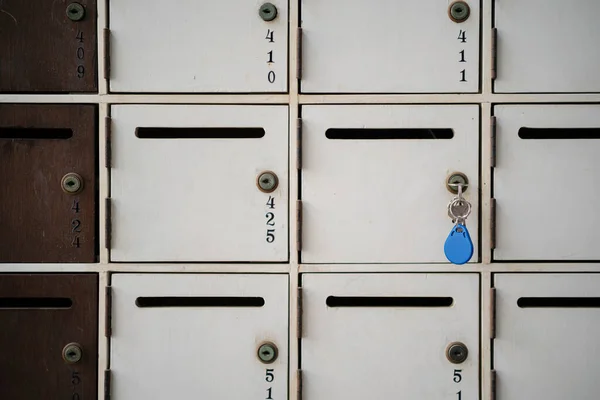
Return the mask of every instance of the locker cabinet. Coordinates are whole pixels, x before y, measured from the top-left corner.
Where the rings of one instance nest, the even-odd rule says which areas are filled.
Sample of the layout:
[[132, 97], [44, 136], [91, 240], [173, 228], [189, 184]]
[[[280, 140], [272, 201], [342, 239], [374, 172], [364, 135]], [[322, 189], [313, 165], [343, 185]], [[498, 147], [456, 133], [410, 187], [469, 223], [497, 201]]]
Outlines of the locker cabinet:
[[[301, 0], [302, 53], [302, 70], [301, 91], [307, 93], [471, 93], [479, 91], [479, 59], [480, 1], [455, 2], [447, 0], [353, 0], [350, 6], [346, 0]], [[455, 22], [450, 17], [451, 6], [468, 18], [461, 22]]]
[[[118, 261], [286, 261], [288, 256], [288, 112], [287, 106], [250, 106], [120, 105], [112, 107], [112, 170], [111, 175], [113, 228], [111, 260]], [[272, 184], [267, 191], [261, 187], [263, 180]]]
[[52, 105], [0, 104], [0, 174], [2, 181], [0, 192], [0, 262], [20, 262], [83, 263], [96, 261], [96, 181], [97, 177], [96, 154], [97, 107], [92, 105]]
[[251, 1], [237, 0], [204, 1], [172, 0], [167, 3], [161, 0], [109, 0], [111, 57], [110, 90], [114, 92], [234, 92], [286, 92], [288, 67], [288, 0]]
[[447, 262], [444, 253], [444, 243], [454, 224], [447, 214], [447, 206], [454, 196], [446, 187], [448, 177], [455, 172], [465, 173], [470, 184], [464, 195], [472, 204], [472, 212], [466, 223], [475, 244], [478, 234], [478, 185], [479, 107], [474, 105], [428, 106], [344, 106], [302, 106], [302, 207], [303, 211], [302, 262], [310, 263], [404, 262], [408, 263]]
[[2, 383], [0, 387], [0, 399], [92, 399], [97, 398], [98, 276], [91, 274], [36, 275], [14, 274], [1, 274], [0, 279], [0, 361], [0, 373]]
[[301, 358], [303, 378], [303, 398], [313, 400], [346, 399], [350, 400], [406, 398], [413, 399], [479, 399], [479, 277], [475, 274], [302, 274], [304, 320], [301, 347]]
[[192, 398], [208, 398], [216, 400], [239, 400], [253, 398], [287, 399], [288, 381], [288, 277], [284, 275], [204, 275], [116, 274], [112, 279], [113, 307], [111, 349], [112, 396], [120, 400]]
[[496, 372], [497, 400], [524, 400], [537, 399], [558, 400], [562, 399], [595, 400], [600, 387], [597, 375], [597, 368], [600, 351], [597, 342], [597, 334], [600, 323], [600, 277], [596, 274], [497, 274], [494, 278], [496, 293], [496, 336], [493, 347], [493, 367]]
[[600, 249], [597, 244], [600, 237], [596, 230], [600, 220], [595, 202], [600, 181], [600, 173], [598, 169], [598, 155], [600, 151], [600, 105], [503, 105], [493, 107], [496, 118], [496, 167], [494, 171], [494, 196], [496, 200], [496, 248], [493, 256], [497, 260], [600, 260]]
[[600, 13], [600, 2], [593, 0], [576, 0], [567, 2], [556, 0], [494, 0], [495, 25], [497, 29], [497, 75], [494, 88], [496, 92], [507, 93], [600, 92], [600, 77], [597, 72], [597, 67], [600, 61], [600, 48], [597, 44], [597, 39], [600, 35], [600, 27], [597, 22], [597, 17]]
[[63, 0], [52, 1], [44, 0], [31, 1], [15, 0], [2, 0], [0, 7], [0, 52], [2, 59], [0, 66], [0, 92], [97, 92], [97, 23], [96, 0], [79, 0], [75, 1]]

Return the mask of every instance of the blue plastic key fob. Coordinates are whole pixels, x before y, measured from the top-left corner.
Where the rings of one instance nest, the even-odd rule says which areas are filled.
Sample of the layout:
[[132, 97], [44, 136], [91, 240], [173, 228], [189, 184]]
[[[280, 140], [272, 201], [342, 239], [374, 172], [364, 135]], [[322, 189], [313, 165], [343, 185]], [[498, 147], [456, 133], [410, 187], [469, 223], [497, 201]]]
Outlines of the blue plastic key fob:
[[467, 263], [472, 257], [474, 251], [474, 247], [468, 231], [465, 225], [460, 224], [456, 224], [445, 241], [444, 251], [447, 258], [452, 264], [461, 265]]

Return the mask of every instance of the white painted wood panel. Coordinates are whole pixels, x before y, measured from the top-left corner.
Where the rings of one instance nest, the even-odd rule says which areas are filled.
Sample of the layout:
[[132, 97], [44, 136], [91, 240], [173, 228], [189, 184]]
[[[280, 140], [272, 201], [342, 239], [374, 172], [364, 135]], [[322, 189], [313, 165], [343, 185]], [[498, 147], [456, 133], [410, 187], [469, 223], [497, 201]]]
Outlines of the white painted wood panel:
[[[276, 20], [267, 22], [260, 18], [258, 11], [264, 0], [230, 0], [208, 1], [186, 0], [110, 0], [111, 61], [110, 90], [116, 92], [229, 92], [287, 92], [288, 56], [288, 0], [268, 0], [279, 9]], [[269, 31], [274, 32], [272, 43]], [[273, 82], [268, 81], [270, 71]], [[272, 60], [268, 56], [273, 51]]]
[[[474, 105], [438, 106], [399, 106], [387, 105], [353, 106], [316, 105], [302, 107], [303, 141], [302, 191], [303, 207], [303, 234], [302, 263], [421, 263], [448, 262], [444, 254], [444, 243], [453, 226], [447, 214], [447, 205], [454, 195], [446, 189], [447, 176], [457, 171], [467, 175], [470, 185], [464, 196], [473, 204], [472, 214], [466, 222], [477, 250], [478, 220], [479, 107]], [[448, 128], [453, 130], [453, 139], [404, 139], [344, 140], [328, 139], [325, 134], [329, 128], [364, 128], [383, 129]], [[476, 261], [478, 256], [476, 251], [471, 261]]]
[[[288, 106], [207, 106], [165, 105], [117, 105], [112, 107], [113, 129], [112, 133], [113, 163], [111, 171], [111, 194], [113, 201], [113, 237], [111, 251], [111, 261], [183, 262], [188, 261], [286, 261], [288, 257]], [[264, 128], [265, 136], [258, 139], [142, 139], [136, 136], [137, 127], [237, 127]], [[272, 194], [262, 193], [257, 186], [257, 176], [264, 171], [273, 171], [279, 177], [279, 186]], [[267, 242], [267, 229], [274, 229], [275, 240], [271, 243]], [[267, 212], [274, 212], [273, 226], [268, 226]], [[274, 210], [267, 205], [270, 195], [274, 200]]]
[[600, 35], [600, 25], [597, 20], [600, 13], [600, 3], [596, 0], [494, 0], [495, 25], [498, 30], [497, 55], [497, 78], [495, 82], [495, 91], [502, 93], [525, 93], [596, 92], [600, 91], [600, 75], [597, 68], [600, 63], [600, 47], [597, 42]]
[[496, 274], [495, 278], [497, 331], [494, 343], [494, 368], [497, 374], [497, 400], [529, 400], [533, 399], [556, 400], [568, 399], [587, 400], [597, 400], [600, 389], [597, 366], [600, 355], [600, 348], [597, 343], [598, 332], [600, 328], [600, 308], [520, 308], [517, 303], [520, 298], [527, 297], [545, 298], [552, 297], [600, 297], [600, 274]]
[[600, 128], [600, 105], [505, 105], [493, 107], [497, 120], [497, 160], [494, 172], [494, 196], [497, 201], [497, 239], [493, 257], [497, 260], [600, 260], [599, 233], [600, 215], [597, 210], [598, 190], [600, 186], [600, 139], [521, 139], [518, 131], [523, 128]]
[[[356, 0], [349, 3], [344, 0], [301, 0], [302, 50], [302, 93], [473, 93], [479, 90], [479, 40], [480, 18], [479, 1], [468, 0], [471, 12], [470, 17], [464, 22], [458, 24], [449, 18], [448, 11], [451, 0]], [[460, 62], [463, 56], [459, 53], [464, 50], [464, 62]], [[462, 32], [466, 32], [464, 43]]]
[[[146, 274], [117, 274], [112, 276], [113, 298], [113, 332], [111, 343], [112, 397], [121, 400], [163, 400], [196, 398], [220, 400], [246, 400], [250, 398], [264, 399], [270, 387], [273, 399], [287, 399], [288, 347], [288, 277], [284, 275]], [[139, 297], [259, 297], [264, 299], [264, 307], [174, 307], [140, 308], [135, 303]], [[276, 360], [271, 364], [264, 364], [257, 358], [257, 349], [265, 340], [276, 344], [279, 352]], [[273, 382], [266, 382], [266, 369], [271, 369], [274, 376]]]
[[[461, 391], [461, 399], [479, 399], [479, 278], [477, 274], [302, 274], [304, 308], [302, 349], [303, 398], [308, 400], [417, 399], [457, 399], [457, 393]], [[328, 296], [389, 297], [452, 297], [452, 307], [327, 307]], [[451, 364], [445, 356], [446, 347], [455, 340], [464, 343], [469, 351], [467, 360], [461, 364]], [[460, 370], [460, 382], [454, 382], [454, 370]]]

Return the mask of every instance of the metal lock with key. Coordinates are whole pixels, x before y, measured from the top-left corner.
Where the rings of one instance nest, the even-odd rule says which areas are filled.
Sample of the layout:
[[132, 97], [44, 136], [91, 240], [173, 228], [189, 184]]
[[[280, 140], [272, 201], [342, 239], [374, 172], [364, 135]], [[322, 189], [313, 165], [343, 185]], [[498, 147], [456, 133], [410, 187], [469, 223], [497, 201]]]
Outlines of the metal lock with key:
[[[459, 265], [467, 263], [471, 258], [474, 251], [474, 247], [470, 235], [466, 226], [466, 218], [470, 215], [472, 208], [471, 203], [463, 197], [464, 184], [461, 182], [454, 184], [449, 183], [452, 179], [452, 175], [446, 185], [449, 189], [452, 186], [456, 185], [457, 189], [457, 196], [452, 199], [448, 205], [447, 209], [448, 215], [455, 224], [447, 238], [444, 245], [444, 252], [448, 260], [454, 264]], [[466, 175], [464, 178], [466, 182]]]

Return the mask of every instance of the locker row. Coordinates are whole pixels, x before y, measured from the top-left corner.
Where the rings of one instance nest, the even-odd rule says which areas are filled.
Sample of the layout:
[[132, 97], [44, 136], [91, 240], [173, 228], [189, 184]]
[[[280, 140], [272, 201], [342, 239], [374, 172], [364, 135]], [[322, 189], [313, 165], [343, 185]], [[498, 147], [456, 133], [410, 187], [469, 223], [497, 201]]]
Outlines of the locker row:
[[[481, 90], [480, 48], [491, 46], [493, 65], [487, 76], [495, 77], [494, 90], [498, 93], [561, 93], [600, 92], [600, 77], [596, 72], [600, 59], [600, 50], [596, 44], [600, 29], [595, 18], [600, 12], [600, 3], [594, 0], [578, 0], [566, 13], [564, 2], [557, 0], [492, 0], [494, 30], [483, 37], [494, 36], [493, 44], [482, 40], [480, 0], [355, 0], [350, 8], [344, 0], [301, 0], [298, 33], [298, 68], [289, 66], [290, 41], [289, 6], [287, 0], [251, 1], [244, 0], [202, 1], [172, 0], [167, 7], [161, 0], [108, 0], [107, 27], [97, 25], [97, 0], [37, 0], [33, 1], [3, 0], [0, 16], [0, 54], [7, 54], [0, 70], [0, 92], [98, 92], [98, 65], [102, 67], [112, 93], [285, 93], [290, 79], [300, 79], [300, 90], [305, 93], [476, 93]], [[98, 59], [98, 43], [104, 43], [103, 59]], [[104, 41], [98, 42], [97, 32], [104, 32]], [[291, 69], [299, 72], [288, 77]]]
[[[98, 111], [95, 105], [44, 105], [4, 104], [0, 106], [0, 175], [4, 179], [0, 191], [0, 262], [92, 263], [97, 261], [99, 229], [106, 229], [106, 242], [112, 262], [286, 262], [289, 258], [289, 221], [297, 212], [300, 243], [290, 251], [301, 250], [301, 263], [445, 263], [444, 243], [454, 224], [446, 211], [456, 192], [453, 180], [463, 182], [464, 198], [472, 204], [472, 212], [466, 223], [476, 250], [471, 262], [479, 261], [480, 220], [487, 217], [492, 219], [492, 248], [494, 261], [600, 261], [597, 228], [600, 218], [594, 207], [595, 189], [600, 183], [597, 154], [600, 149], [600, 105], [497, 105], [493, 107], [491, 160], [480, 160], [480, 128], [482, 123], [478, 105], [320, 105], [302, 106], [297, 151], [299, 171], [290, 171], [289, 111], [287, 106], [189, 105], [112, 105], [107, 120], [107, 142], [98, 144]], [[481, 193], [479, 168], [493, 168], [491, 216], [480, 214]], [[289, 210], [289, 175], [298, 173], [300, 197], [296, 210]], [[106, 166], [110, 175], [110, 198], [99, 198], [98, 173]], [[106, 160], [98, 160], [98, 145], [106, 146]], [[106, 203], [106, 219], [99, 220], [99, 204]]]
[[[576, 398], [580, 400], [595, 400], [600, 386], [594, 366], [600, 354], [595, 340], [600, 322], [600, 276], [596, 274], [494, 274], [493, 288], [481, 288], [479, 274], [302, 274], [298, 306], [299, 365], [290, 365], [289, 342], [291, 320], [289, 316], [289, 283], [287, 275], [213, 274], [113, 274], [111, 286], [100, 290], [106, 297], [106, 322], [98, 326], [99, 283], [97, 274], [63, 275], [0, 275], [0, 344], [2, 351], [0, 397], [4, 399], [31, 399], [52, 398], [93, 399], [98, 392], [98, 340], [109, 340], [105, 392], [115, 400], [167, 399], [197, 397], [219, 399], [288, 399], [288, 376], [298, 376], [302, 399], [322, 400], [408, 397], [422, 399], [481, 399], [481, 392], [491, 390], [480, 383], [480, 371], [492, 371], [496, 399], [516, 400]], [[481, 336], [480, 296], [491, 295], [491, 338]], [[491, 365], [481, 365], [481, 348], [491, 351]]]

